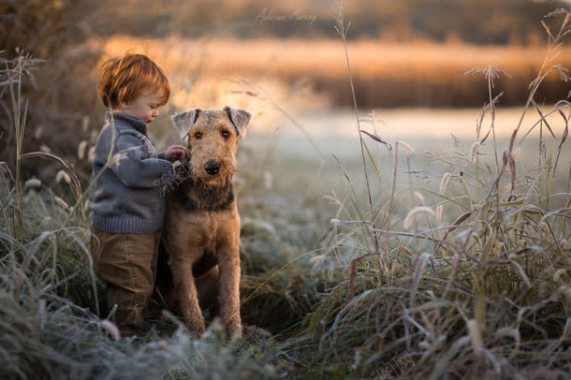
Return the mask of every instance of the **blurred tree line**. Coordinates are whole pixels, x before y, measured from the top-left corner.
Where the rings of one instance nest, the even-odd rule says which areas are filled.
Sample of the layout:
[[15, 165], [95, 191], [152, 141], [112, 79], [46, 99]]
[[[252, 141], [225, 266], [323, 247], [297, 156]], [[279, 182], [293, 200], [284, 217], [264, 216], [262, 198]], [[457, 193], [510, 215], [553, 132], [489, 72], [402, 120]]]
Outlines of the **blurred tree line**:
[[[545, 34], [540, 22], [543, 16], [556, 9], [569, 7], [569, 2], [553, 0], [383, 0], [347, 0], [345, 6], [345, 19], [351, 22], [350, 38], [378, 38], [399, 41], [426, 39], [440, 42], [452, 39], [477, 44], [534, 44], [544, 40]], [[141, 36], [166, 36], [174, 33], [187, 37], [214, 36], [231, 36], [243, 38], [266, 37], [312, 37], [317, 38], [336, 37], [333, 26], [335, 0], [292, 0], [287, 2], [275, 0], [164, 0], [149, 2], [142, 0], [127, 0], [114, 7], [115, 24], [99, 32], [109, 34], [129, 34]]]
[[[45, 150], [66, 157], [76, 157], [78, 142], [88, 138], [90, 121], [102, 112], [97, 107], [97, 95], [93, 72], [102, 51], [95, 46], [87, 43], [88, 39], [97, 33], [94, 28], [104, 24], [98, 16], [104, 1], [92, 0], [2, 0], [0, 4], [0, 58], [2, 62], [2, 83], [10, 76], [14, 79], [17, 57], [30, 57], [38, 60], [26, 75], [22, 76], [21, 87], [22, 97], [16, 100], [22, 105], [28, 102], [26, 130], [23, 151]], [[6, 161], [13, 169], [15, 158], [15, 142], [13, 106], [8, 86], [0, 87], [0, 161]], [[25, 162], [24, 170], [36, 172], [39, 162]], [[88, 166], [87, 162], [71, 160], [73, 164]], [[40, 166], [51, 168], [50, 162], [43, 162]], [[54, 167], [48, 175], [60, 168]]]

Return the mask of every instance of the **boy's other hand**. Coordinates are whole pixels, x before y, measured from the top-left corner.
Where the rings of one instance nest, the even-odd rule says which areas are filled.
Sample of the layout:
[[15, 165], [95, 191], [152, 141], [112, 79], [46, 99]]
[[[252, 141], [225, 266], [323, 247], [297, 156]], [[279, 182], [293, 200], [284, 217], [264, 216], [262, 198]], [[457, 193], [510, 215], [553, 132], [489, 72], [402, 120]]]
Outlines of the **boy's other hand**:
[[184, 158], [186, 154], [186, 149], [184, 146], [176, 145], [171, 145], [173, 146], [169, 146], [165, 152], [165, 157], [168, 161], [173, 162], [180, 160]]

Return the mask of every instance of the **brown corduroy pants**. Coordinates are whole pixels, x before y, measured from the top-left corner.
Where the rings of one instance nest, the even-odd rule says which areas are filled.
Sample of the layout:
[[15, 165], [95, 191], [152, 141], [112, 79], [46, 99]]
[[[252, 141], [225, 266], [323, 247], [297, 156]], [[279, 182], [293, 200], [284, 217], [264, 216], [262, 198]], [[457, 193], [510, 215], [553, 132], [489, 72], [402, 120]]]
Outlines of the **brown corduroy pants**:
[[143, 317], [153, 293], [155, 282], [157, 259], [161, 235], [161, 231], [149, 234], [120, 234], [110, 233], [91, 227], [91, 233], [90, 250], [95, 272], [98, 276], [107, 286], [107, 306], [109, 311], [117, 304], [117, 309], [114, 315], [113, 320], [119, 329], [122, 336], [128, 336], [140, 333], [143, 326]]

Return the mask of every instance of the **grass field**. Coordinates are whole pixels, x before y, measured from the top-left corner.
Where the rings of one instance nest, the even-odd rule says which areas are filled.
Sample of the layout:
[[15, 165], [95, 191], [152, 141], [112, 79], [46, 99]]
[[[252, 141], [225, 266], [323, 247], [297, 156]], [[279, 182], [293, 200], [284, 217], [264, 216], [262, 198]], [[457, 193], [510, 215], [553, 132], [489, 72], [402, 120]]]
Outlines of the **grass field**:
[[[194, 104], [216, 107], [229, 103], [252, 110], [256, 116], [249, 135], [241, 145], [238, 159], [241, 169], [235, 180], [242, 220], [241, 257], [243, 272], [241, 283], [242, 317], [245, 324], [264, 328], [269, 334], [252, 334], [240, 339], [229, 337], [214, 322], [202, 338], [192, 336], [174, 315], [148, 316], [148, 333], [136, 340], [117, 340], [115, 325], [97, 314], [103, 288], [93, 275], [88, 256], [88, 219], [84, 173], [61, 158], [46, 152], [25, 153], [20, 149], [25, 133], [26, 104], [20, 91], [25, 57], [7, 62], [2, 87], [10, 95], [16, 145], [13, 169], [0, 161], [0, 377], [12, 379], [45, 378], [167, 379], [306, 378], [566, 379], [571, 371], [571, 165], [567, 139], [571, 107], [567, 99], [545, 105], [532, 100], [550, 71], [549, 64], [538, 70], [527, 99], [516, 109], [505, 109], [486, 94], [479, 100], [485, 108], [459, 111], [377, 111], [372, 119], [366, 111], [354, 118], [349, 110], [324, 110], [326, 102], [311, 113], [307, 105], [279, 101], [300, 94], [280, 85], [259, 87], [237, 80], [240, 92], [223, 86], [205, 94], [198, 85], [213, 66], [185, 62], [184, 43], [175, 39], [170, 49], [160, 50], [163, 44], [149, 45], [148, 52], [174, 74], [176, 108]], [[31, 161], [59, 168], [53, 178], [25, 178], [20, 166]], [[175, 139], [165, 117], [152, 128], [160, 149]], [[340, 63], [327, 65], [337, 81], [350, 80], [343, 68], [343, 45], [335, 47]], [[525, 60], [541, 66], [545, 56], [538, 49]], [[348, 59], [363, 62], [362, 54], [350, 48]], [[420, 132], [439, 128], [439, 136], [429, 139]], [[82, 145], [79, 160], [86, 164], [88, 146]], [[566, 12], [562, 30], [569, 30], [570, 14]], [[456, 130], [469, 132], [452, 137], [443, 132]], [[467, 62], [478, 67], [478, 52]], [[182, 77], [193, 81], [186, 92]], [[325, 61], [317, 50], [312, 61]], [[240, 58], [238, 53], [234, 68], [240, 73]], [[503, 88], [495, 81], [494, 96]], [[352, 98], [351, 88], [344, 88], [345, 96]], [[553, 46], [562, 42], [554, 37]]]

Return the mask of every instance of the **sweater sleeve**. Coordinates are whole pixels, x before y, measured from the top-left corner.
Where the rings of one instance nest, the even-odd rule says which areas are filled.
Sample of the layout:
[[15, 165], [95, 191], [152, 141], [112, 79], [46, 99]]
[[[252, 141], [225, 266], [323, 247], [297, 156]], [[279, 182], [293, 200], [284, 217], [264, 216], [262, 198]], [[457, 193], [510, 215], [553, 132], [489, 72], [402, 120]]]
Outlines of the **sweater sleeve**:
[[131, 134], [125, 133], [119, 135], [115, 142], [112, 161], [110, 168], [127, 187], [132, 188], [147, 188], [158, 187], [163, 184], [174, 181], [172, 164], [166, 160], [153, 157], [148, 157], [142, 142], [135, 136]]

